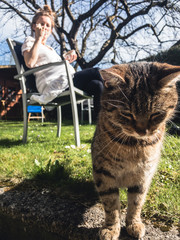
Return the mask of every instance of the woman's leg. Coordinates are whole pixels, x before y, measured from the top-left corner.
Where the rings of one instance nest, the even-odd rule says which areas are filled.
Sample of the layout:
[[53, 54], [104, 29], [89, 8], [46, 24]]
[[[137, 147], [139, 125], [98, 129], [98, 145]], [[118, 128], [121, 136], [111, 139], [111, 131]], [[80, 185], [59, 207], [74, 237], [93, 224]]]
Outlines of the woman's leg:
[[96, 122], [98, 115], [98, 114], [100, 110], [100, 102], [101, 96], [103, 89], [103, 83], [98, 80], [92, 80], [87, 86], [88, 90], [88, 94], [93, 95], [94, 112], [94, 119]]
[[75, 73], [73, 80], [74, 82], [74, 86], [88, 93], [89, 94], [94, 96], [94, 116], [96, 121], [100, 108], [100, 100], [103, 89], [103, 82], [99, 72], [99, 68], [92, 68], [90, 69], [85, 69], [79, 72]]

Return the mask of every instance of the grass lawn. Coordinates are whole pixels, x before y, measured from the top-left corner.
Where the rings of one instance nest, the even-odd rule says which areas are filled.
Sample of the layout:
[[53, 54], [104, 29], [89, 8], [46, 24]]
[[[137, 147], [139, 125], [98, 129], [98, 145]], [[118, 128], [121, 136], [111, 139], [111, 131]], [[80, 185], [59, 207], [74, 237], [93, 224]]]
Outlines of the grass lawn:
[[[43, 124], [32, 120], [29, 124], [28, 133], [28, 140], [27, 144], [22, 144], [22, 130], [23, 126], [21, 122], [0, 121], [0, 182], [1, 186], [17, 183], [27, 179], [49, 184], [62, 188], [65, 196], [69, 196], [78, 193], [80, 197], [82, 192], [88, 198], [98, 198], [94, 190], [92, 177], [91, 152], [90, 147], [95, 128], [95, 125], [84, 125], [80, 126], [81, 143], [81, 147], [76, 148], [74, 144], [74, 130], [72, 125], [67, 125], [63, 124], [61, 138], [56, 138], [56, 123], [51, 123], [47, 122]], [[179, 173], [180, 167], [180, 137], [167, 135], [164, 143], [164, 147], [160, 164], [149, 191], [143, 211], [144, 216], [154, 222], [155, 225], [160, 225], [161, 228], [166, 230], [172, 225], [177, 225], [180, 213], [180, 190], [179, 186], [180, 182], [180, 177]], [[126, 207], [127, 200], [126, 195], [126, 189], [121, 192], [121, 198], [122, 208]]]

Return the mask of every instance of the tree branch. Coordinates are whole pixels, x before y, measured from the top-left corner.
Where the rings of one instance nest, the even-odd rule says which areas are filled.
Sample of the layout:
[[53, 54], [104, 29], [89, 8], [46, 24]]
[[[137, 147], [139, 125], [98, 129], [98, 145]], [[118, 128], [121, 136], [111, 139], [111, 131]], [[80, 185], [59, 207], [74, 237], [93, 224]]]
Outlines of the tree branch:
[[161, 42], [161, 41], [158, 36], [158, 35], [155, 30], [153, 26], [150, 24], [145, 24], [135, 29], [130, 33], [125, 36], [120, 36], [120, 35], [116, 38], [123, 40], [127, 39], [128, 38], [134, 34], [142, 29], [147, 28], [147, 27], [151, 29], [158, 40], [158, 42], [162, 43]]
[[23, 15], [22, 14], [19, 10], [14, 7], [6, 1], [5, 0], [1, 0], [1, 2], [2, 2], [8, 6], [9, 8], [15, 12], [16, 12], [16, 14], [22, 18], [24, 20], [30, 24], [31, 23], [30, 20]]
[[130, 17], [130, 10], [127, 4], [127, 2], [128, 1], [124, 0], [119, 1], [123, 4], [125, 11], [128, 17], [129, 15]]

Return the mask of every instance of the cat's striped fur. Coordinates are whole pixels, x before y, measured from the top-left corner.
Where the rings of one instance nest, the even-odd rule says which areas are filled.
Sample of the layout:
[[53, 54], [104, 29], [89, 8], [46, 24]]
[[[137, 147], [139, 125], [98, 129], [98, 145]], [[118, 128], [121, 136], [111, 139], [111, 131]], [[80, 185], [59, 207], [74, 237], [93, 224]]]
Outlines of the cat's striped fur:
[[150, 184], [158, 163], [164, 135], [166, 122], [172, 115], [178, 101], [178, 97], [175, 83], [180, 72], [180, 67], [166, 64], [154, 63], [140, 62], [136, 63], [117, 65], [105, 70], [101, 70], [100, 73], [104, 81], [105, 88], [101, 100], [101, 109], [92, 145], [93, 173], [95, 184], [101, 200], [104, 206], [105, 214], [105, 221], [104, 225], [100, 231], [100, 239], [107, 240], [114, 240], [119, 238], [120, 230], [120, 215], [119, 188], [128, 188], [128, 204], [126, 222], [126, 227], [129, 234], [137, 238], [142, 238], [145, 233], [145, 228], [140, 216], [142, 207]]

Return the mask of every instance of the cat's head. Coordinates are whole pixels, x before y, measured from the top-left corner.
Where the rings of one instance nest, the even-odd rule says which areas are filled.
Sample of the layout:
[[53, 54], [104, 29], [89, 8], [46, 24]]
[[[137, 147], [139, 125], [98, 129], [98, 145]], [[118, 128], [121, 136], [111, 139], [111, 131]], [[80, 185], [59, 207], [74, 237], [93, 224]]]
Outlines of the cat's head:
[[108, 69], [101, 70], [100, 73], [104, 82], [105, 89], [102, 95], [101, 104], [101, 116], [105, 116], [104, 121], [108, 119], [116, 126], [120, 126], [125, 134], [129, 136], [134, 136], [138, 138], [143, 138], [147, 136], [150, 136], [158, 131], [172, 115], [177, 104], [178, 98], [176, 87], [176, 82], [180, 73], [180, 66], [174, 66], [164, 63], [165, 64], [154, 62], [139, 62], [135, 63], [116, 65]]

